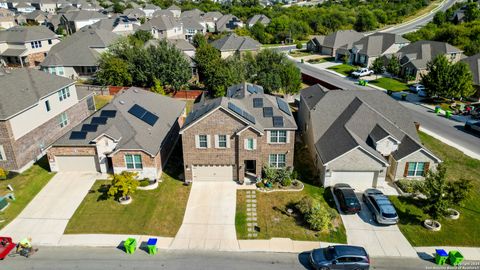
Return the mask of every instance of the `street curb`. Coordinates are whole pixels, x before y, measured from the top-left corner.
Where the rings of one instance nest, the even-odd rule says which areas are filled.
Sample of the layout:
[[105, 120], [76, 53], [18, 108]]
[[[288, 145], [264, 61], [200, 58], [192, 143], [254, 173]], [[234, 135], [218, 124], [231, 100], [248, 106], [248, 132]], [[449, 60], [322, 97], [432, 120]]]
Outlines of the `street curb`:
[[419, 130], [436, 139], [452, 147], [453, 147], [462, 152], [466, 155], [470, 157], [475, 159], [480, 160], [480, 155], [475, 153], [464, 147], [459, 145], [458, 144], [447, 139], [431, 131], [420, 126]]

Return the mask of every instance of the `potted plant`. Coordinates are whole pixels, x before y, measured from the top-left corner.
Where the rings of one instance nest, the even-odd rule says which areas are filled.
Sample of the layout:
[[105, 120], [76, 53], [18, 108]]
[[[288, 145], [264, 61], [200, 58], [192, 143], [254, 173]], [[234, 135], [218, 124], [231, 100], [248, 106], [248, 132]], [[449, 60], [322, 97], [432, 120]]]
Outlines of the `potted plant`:
[[8, 171], [2, 168], [0, 168], [0, 180], [6, 180], [8, 175]]
[[134, 172], [123, 171], [122, 173], [118, 174], [114, 174], [111, 178], [112, 182], [107, 193], [111, 197], [118, 199], [121, 204], [128, 204], [132, 202], [131, 194], [135, 191], [139, 183], [136, 179], [138, 173]]

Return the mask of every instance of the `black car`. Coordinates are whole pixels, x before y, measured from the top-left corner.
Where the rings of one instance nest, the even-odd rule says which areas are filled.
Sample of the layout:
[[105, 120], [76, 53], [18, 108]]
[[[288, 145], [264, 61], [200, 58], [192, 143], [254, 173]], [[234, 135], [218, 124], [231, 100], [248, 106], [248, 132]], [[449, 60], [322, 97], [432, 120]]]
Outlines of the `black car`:
[[348, 270], [352, 269], [359, 270], [368, 270], [370, 265], [370, 261], [369, 257], [367, 253], [363, 247], [356, 246], [342, 245], [336, 245], [334, 246], [330, 246], [326, 248], [315, 249], [311, 251], [309, 258], [310, 263], [314, 269], [318, 270], [343, 269]]
[[480, 134], [480, 121], [467, 121], [465, 124], [465, 130], [471, 131], [475, 133]]
[[343, 212], [351, 214], [355, 214], [361, 211], [361, 206], [359, 201], [355, 193], [353, 188], [351, 188], [348, 184], [344, 184], [340, 183], [341, 184], [336, 184], [333, 189], [333, 191], [340, 205], [340, 208]]

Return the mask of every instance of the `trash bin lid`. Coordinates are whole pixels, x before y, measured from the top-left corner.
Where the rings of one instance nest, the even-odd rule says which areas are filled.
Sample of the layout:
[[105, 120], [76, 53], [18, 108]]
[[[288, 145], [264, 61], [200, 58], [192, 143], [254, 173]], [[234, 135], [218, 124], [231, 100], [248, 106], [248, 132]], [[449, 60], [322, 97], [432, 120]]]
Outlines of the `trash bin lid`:
[[156, 245], [157, 241], [157, 238], [149, 238], [147, 242], [147, 245]]
[[436, 254], [438, 254], [440, 256], [448, 256], [447, 252], [443, 249], [436, 249], [435, 252], [436, 250]]

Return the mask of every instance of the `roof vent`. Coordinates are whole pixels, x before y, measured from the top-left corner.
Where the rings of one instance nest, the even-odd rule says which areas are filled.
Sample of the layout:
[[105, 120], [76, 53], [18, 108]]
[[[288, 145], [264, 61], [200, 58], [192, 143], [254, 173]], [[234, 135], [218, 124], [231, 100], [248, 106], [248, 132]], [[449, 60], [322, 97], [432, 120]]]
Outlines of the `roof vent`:
[[121, 100], [118, 102], [123, 105], [125, 104], [125, 101]]
[[133, 91], [136, 93], [140, 92], [137, 90], [139, 89], [134, 88]]

